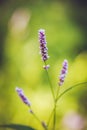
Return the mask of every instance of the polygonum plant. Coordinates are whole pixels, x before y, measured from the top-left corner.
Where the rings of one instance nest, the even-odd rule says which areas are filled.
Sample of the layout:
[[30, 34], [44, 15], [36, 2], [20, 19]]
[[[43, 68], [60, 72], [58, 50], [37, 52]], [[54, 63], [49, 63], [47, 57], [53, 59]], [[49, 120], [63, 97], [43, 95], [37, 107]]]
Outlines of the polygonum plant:
[[29, 112], [34, 116], [44, 129], [45, 130], [50, 130], [49, 127], [50, 121], [52, 117], [53, 119], [53, 123], [51, 127], [52, 127], [52, 130], [56, 130], [56, 123], [57, 125], [56, 118], [56, 107], [59, 99], [65, 94], [72, 89], [79, 86], [79, 85], [87, 83], [87, 82], [80, 83], [72, 86], [60, 93], [61, 86], [63, 86], [67, 72], [68, 72], [68, 60], [65, 59], [62, 64], [62, 68], [60, 72], [60, 74], [58, 78], [58, 82], [57, 91], [55, 92], [49, 76], [48, 71], [50, 67], [51, 66], [46, 63], [46, 62], [49, 58], [47, 44], [46, 38], [45, 31], [44, 29], [40, 29], [38, 32], [39, 42], [39, 46], [41, 58], [44, 64], [43, 67], [46, 72], [47, 76], [48, 76], [48, 80], [50, 88], [52, 93], [54, 104], [54, 105], [51, 115], [49, 115], [49, 117], [48, 122], [41, 121], [34, 112], [32, 108], [31, 102], [28, 99], [25, 95], [22, 89], [17, 87], [16, 86], [16, 91], [20, 98], [21, 98], [22, 102], [26, 104], [29, 108]]

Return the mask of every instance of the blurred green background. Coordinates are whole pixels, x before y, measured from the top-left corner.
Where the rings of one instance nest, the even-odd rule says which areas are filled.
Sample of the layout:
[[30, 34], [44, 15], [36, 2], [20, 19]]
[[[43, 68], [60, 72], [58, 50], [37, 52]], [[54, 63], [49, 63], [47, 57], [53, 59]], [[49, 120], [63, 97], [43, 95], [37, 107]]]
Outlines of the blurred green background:
[[[53, 102], [51, 93], [46, 74], [42, 67], [43, 63], [39, 54], [38, 31], [41, 27], [46, 30], [46, 36], [49, 56], [51, 56], [47, 63], [51, 66], [49, 70], [50, 77], [54, 87], [55, 91], [57, 87], [58, 78], [63, 60], [66, 59], [69, 61], [69, 70], [64, 84], [60, 91], [62, 91], [73, 85], [78, 83], [87, 81], [87, 20], [87, 1], [83, 0], [22, 0], [0, 0], [0, 124], [7, 124], [12, 123], [28, 125], [37, 129], [41, 130], [42, 128], [36, 120], [32, 116], [28, 111], [28, 109], [21, 101], [15, 91], [15, 87], [18, 86], [23, 89], [26, 95], [32, 103], [32, 107], [35, 112], [41, 120], [47, 121], [53, 107]], [[80, 86], [82, 87], [77, 88], [70, 92], [59, 101], [57, 112], [57, 122], [56, 129], [65, 130], [66, 126], [66, 130], [71, 130], [71, 128], [70, 124], [65, 121], [69, 113], [72, 113], [68, 120], [73, 120], [76, 115], [82, 119], [80, 123], [83, 123], [84, 130], [86, 130], [86, 126], [87, 116], [87, 90], [86, 85]], [[78, 130], [82, 130], [82, 128], [73, 128], [72, 130]], [[5, 128], [1, 129], [4, 130]], [[74, 115], [74, 117], [71, 116]]]

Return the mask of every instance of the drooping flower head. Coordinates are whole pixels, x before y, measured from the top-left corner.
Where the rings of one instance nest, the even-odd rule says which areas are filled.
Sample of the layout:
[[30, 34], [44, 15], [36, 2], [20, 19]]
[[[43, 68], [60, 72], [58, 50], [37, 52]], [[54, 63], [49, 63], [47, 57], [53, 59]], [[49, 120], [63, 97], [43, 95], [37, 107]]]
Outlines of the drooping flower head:
[[48, 60], [49, 57], [48, 54], [47, 42], [46, 41], [45, 30], [43, 29], [41, 29], [37, 32], [39, 32], [39, 36], [40, 48], [40, 53], [42, 57], [43, 62], [44, 61]]
[[23, 102], [30, 107], [31, 105], [31, 103], [30, 102], [24, 94], [23, 90], [17, 87], [16, 86], [16, 91]]
[[62, 86], [64, 82], [68, 69], [68, 61], [65, 59], [63, 63], [61, 72], [60, 73], [59, 80], [59, 84], [58, 82], [59, 86]]

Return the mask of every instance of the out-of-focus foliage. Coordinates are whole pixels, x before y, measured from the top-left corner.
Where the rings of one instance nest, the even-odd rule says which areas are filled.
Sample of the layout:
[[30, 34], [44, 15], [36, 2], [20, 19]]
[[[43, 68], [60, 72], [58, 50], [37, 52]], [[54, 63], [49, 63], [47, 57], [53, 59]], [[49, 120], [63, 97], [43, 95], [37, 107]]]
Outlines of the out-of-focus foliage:
[[0, 125], [0, 128], [3, 128], [1, 127], [6, 128], [18, 130], [36, 130], [28, 126], [22, 125], [12, 124], [8, 124], [10, 125]]
[[[55, 1], [49, 0], [16, 0], [18, 1], [12, 0], [0, 0], [0, 124], [14, 123], [18, 124], [24, 124], [41, 130], [42, 128], [36, 120], [29, 113], [27, 108], [22, 103], [19, 99], [15, 91], [15, 86], [18, 86], [24, 89], [25, 92], [28, 96], [32, 103], [32, 107], [40, 119], [47, 121], [53, 106], [53, 102], [46, 74], [42, 68], [43, 64], [40, 58], [39, 52], [38, 33], [38, 29], [43, 28], [46, 30], [46, 37], [48, 44], [50, 59], [49, 58], [48, 62], [51, 66], [49, 71], [51, 79], [55, 89], [56, 89], [58, 80], [58, 76], [60, 72], [61, 66], [63, 59], [68, 59], [69, 63], [69, 71], [62, 90], [70, 86], [80, 82], [87, 81], [87, 35], [86, 37], [87, 31], [87, 18], [86, 14], [87, 8], [87, 2], [83, 0], [84, 1], [78, 0], [58, 0], [60, 1], [54, 0]], [[58, 119], [57, 128], [63, 129], [61, 125], [62, 125], [62, 120], [65, 114], [72, 110], [77, 112], [85, 118], [87, 118], [86, 109], [87, 111], [87, 102], [86, 104], [87, 97], [86, 95], [87, 89], [82, 86], [81, 88], [72, 91], [61, 99], [59, 102], [57, 118]]]

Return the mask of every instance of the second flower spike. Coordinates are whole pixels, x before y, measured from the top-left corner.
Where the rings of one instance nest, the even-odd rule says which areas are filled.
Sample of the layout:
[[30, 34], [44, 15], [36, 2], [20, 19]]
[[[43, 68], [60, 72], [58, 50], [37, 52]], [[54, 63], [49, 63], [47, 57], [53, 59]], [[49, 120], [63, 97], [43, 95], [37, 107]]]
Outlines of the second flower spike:
[[61, 72], [60, 73], [59, 80], [59, 84], [58, 82], [59, 86], [62, 86], [64, 82], [64, 80], [68, 70], [68, 61], [65, 59], [63, 63]]
[[24, 96], [23, 90], [17, 87], [16, 86], [16, 91], [23, 102], [30, 107], [31, 105], [30, 101], [29, 101], [25, 95]]

